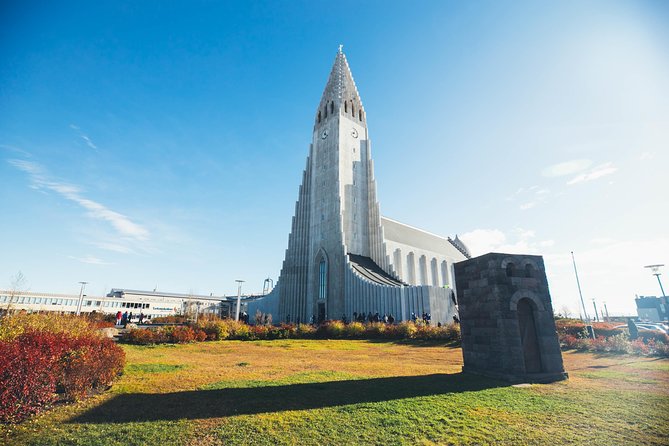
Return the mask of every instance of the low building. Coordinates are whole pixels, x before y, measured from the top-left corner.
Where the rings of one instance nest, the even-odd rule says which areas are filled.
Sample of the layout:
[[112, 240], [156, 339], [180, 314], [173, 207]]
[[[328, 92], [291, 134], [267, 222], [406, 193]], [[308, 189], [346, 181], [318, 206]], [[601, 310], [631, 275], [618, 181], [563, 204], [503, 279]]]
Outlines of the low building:
[[[105, 296], [82, 296], [81, 313], [93, 313], [115, 314], [119, 311], [131, 313], [136, 316], [143, 312], [147, 320], [172, 315], [181, 315], [194, 316], [204, 314], [214, 314], [220, 317], [234, 317], [236, 309], [236, 296], [224, 296], [184, 294], [155, 291], [146, 291], [114, 288]], [[79, 301], [79, 294], [61, 294], [26, 291], [0, 290], [0, 312], [16, 312], [20, 311], [35, 312], [56, 312], [66, 314], [75, 314]], [[241, 312], [247, 311], [247, 301], [254, 301], [259, 296], [242, 296]]]
[[640, 321], [645, 321], [660, 322], [669, 320], [669, 298], [665, 297], [645, 296], [640, 296], [635, 299], [637, 309], [637, 313]]

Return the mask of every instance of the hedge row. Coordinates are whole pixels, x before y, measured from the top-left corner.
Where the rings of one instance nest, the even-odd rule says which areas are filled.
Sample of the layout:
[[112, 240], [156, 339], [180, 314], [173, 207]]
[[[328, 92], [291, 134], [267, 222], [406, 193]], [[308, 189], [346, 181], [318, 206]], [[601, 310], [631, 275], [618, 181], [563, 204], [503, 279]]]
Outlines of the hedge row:
[[55, 401], [74, 401], [95, 390], [106, 388], [123, 369], [125, 360], [125, 352], [111, 340], [95, 335], [81, 335], [73, 336], [67, 333], [28, 329], [8, 340], [0, 340], [0, 418], [1, 422], [18, 422], [35, 413], [39, 412]]
[[201, 329], [188, 326], [167, 326], [163, 327], [146, 329], [132, 329], [123, 336], [122, 341], [128, 343], [141, 345], [170, 343], [179, 343], [200, 342], [207, 339], [207, 334]]
[[599, 336], [594, 339], [569, 335], [560, 336], [560, 344], [563, 349], [575, 349], [583, 351], [589, 351], [613, 353], [626, 354], [633, 354], [650, 356], [669, 357], [669, 339], [664, 342], [651, 338], [645, 338], [640, 337], [634, 340], [630, 340], [627, 334], [623, 333], [609, 337]]
[[459, 342], [460, 338], [459, 325], [451, 324], [439, 327], [409, 322], [397, 324], [372, 323], [366, 324], [355, 322], [345, 324], [340, 321], [329, 321], [318, 326], [303, 324], [283, 324], [278, 326], [264, 325], [256, 325], [252, 326], [229, 319], [224, 320], [212, 320], [201, 322], [191, 327], [166, 327], [132, 330], [125, 335], [122, 341], [135, 344], [179, 343], [209, 340], [261, 340], [284, 339], [400, 339], [441, 340], [455, 342]]
[[[555, 321], [558, 334], [563, 335], [579, 336], [586, 331], [586, 325], [582, 320], [568, 319], [559, 319]], [[614, 328], [622, 324], [618, 323], [600, 322], [593, 322], [592, 325], [597, 336], [610, 337], [624, 333], [623, 328]]]
[[66, 334], [71, 337], [81, 337], [88, 336], [95, 337], [99, 336], [98, 329], [108, 325], [107, 323], [101, 320], [97, 321], [92, 320], [85, 316], [65, 315], [54, 313], [18, 313], [13, 315], [4, 317], [0, 319], [0, 341], [9, 341], [16, 338], [25, 332], [35, 331]]

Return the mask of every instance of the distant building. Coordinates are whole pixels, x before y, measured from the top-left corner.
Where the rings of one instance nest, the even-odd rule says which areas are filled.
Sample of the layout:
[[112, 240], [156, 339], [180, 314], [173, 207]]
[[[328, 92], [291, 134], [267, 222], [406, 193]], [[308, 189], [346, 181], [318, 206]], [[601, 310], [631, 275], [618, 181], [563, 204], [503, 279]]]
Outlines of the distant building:
[[669, 298], [665, 297], [645, 296], [640, 296], [635, 299], [638, 317], [642, 321], [660, 322], [669, 320]]
[[[82, 299], [81, 313], [96, 313], [115, 314], [119, 311], [132, 313], [138, 316], [142, 312], [149, 320], [158, 317], [181, 314], [182, 315], [215, 314], [223, 318], [234, 316], [236, 308], [236, 296], [223, 296], [184, 294], [155, 291], [145, 291], [113, 288], [106, 296], [92, 296], [84, 295]], [[0, 312], [16, 312], [20, 311], [35, 312], [57, 312], [67, 314], [75, 314], [79, 300], [79, 294], [60, 294], [25, 291], [0, 290]], [[242, 296], [241, 312], [247, 311], [247, 301], [254, 301], [258, 296]]]

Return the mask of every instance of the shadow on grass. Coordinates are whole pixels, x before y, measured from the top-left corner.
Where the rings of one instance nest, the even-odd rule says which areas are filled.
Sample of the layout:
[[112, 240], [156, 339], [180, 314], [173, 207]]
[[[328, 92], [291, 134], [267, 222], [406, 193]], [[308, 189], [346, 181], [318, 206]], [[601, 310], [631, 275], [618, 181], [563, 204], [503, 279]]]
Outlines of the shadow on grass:
[[509, 385], [503, 382], [461, 373], [392, 377], [259, 387], [188, 391], [158, 394], [152, 393], [139, 393], [119, 395], [88, 411], [70, 420], [69, 423], [116, 423], [189, 419], [204, 419], [240, 415], [323, 408], [351, 404], [380, 402], [406, 398], [485, 390]]

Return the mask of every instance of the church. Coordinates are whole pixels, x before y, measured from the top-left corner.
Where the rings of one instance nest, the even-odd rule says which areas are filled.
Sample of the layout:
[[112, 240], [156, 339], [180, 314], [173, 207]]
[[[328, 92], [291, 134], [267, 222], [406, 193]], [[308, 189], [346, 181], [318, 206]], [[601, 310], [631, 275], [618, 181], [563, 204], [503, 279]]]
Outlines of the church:
[[274, 321], [307, 322], [311, 320], [341, 319], [352, 320], [354, 313], [392, 315], [397, 322], [430, 313], [432, 324], [452, 322], [457, 311], [454, 293], [454, 263], [471, 258], [467, 248], [458, 238], [442, 237], [382, 216], [377, 198], [366, 113], [345, 56], [340, 47], [314, 118], [312, 141], [303, 173], [285, 257], [276, 287], [256, 305], [261, 311], [274, 313]]

